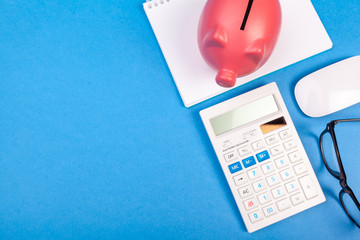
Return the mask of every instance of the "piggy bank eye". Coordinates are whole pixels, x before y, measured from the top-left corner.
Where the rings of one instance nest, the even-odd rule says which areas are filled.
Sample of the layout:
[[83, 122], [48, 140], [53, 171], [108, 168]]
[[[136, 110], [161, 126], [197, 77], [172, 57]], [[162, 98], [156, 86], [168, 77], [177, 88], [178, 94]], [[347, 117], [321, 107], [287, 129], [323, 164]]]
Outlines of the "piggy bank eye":
[[249, 0], [245, 14], [243, 19], [242, 24], [240, 28], [240, 30], [244, 30], [245, 28], [245, 27], [249, 14], [250, 13], [253, 2], [253, 0]]

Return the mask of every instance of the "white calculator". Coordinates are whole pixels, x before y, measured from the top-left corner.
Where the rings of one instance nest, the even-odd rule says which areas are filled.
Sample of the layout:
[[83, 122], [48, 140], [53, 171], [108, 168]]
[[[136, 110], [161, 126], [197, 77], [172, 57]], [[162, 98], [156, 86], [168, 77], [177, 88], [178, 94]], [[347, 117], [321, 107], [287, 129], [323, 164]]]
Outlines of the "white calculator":
[[201, 111], [200, 115], [236, 202], [247, 229], [251, 233], [323, 202], [325, 198], [293, 123], [276, 84], [271, 83]]

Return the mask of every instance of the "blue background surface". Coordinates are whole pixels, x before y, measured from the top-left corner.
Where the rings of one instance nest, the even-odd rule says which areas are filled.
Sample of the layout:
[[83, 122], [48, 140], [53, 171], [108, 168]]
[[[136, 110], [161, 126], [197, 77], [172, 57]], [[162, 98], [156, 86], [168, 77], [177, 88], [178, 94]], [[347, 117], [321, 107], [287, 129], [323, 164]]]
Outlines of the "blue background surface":
[[[104, 1], [41, 0], [2, 0], [0, 6], [0, 239], [7, 239], [316, 239], [360, 239], [360, 232], [349, 220], [340, 206], [337, 196], [341, 186], [325, 169], [320, 159], [317, 138], [331, 119], [359, 117], [360, 104], [325, 117], [315, 119], [305, 116], [297, 106], [294, 96], [294, 85], [305, 75], [337, 61], [360, 54], [360, 0], [339, 1], [317, 0], [312, 1], [334, 44], [332, 49], [256, 80], [188, 109], [184, 107], [142, 6], [143, 1], [108, 0]], [[201, 121], [198, 111], [273, 81], [277, 83], [327, 199], [324, 203], [252, 234], [248, 234]], [[353, 189], [360, 194], [360, 177], [356, 172], [360, 169], [358, 136], [354, 135], [350, 139], [355, 145], [344, 150], [353, 154], [345, 165], [347, 171], [352, 171]]]

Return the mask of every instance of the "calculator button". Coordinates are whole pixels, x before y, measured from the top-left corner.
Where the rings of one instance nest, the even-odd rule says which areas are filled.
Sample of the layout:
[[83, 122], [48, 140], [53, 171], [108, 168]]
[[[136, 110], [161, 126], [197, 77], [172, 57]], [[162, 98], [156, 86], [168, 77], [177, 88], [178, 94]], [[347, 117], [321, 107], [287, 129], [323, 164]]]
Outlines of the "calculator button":
[[304, 192], [307, 199], [310, 199], [318, 195], [312, 181], [309, 175], [306, 176], [299, 179], [300, 184]]
[[246, 173], [242, 173], [240, 174], [233, 177], [233, 178], [236, 185], [239, 186], [243, 185], [248, 182], [248, 180], [245, 174]]
[[280, 169], [288, 165], [289, 163], [289, 161], [287, 157], [285, 156], [282, 157], [274, 160], [277, 167], [278, 168]]
[[290, 182], [286, 184], [285, 185], [286, 188], [288, 193], [291, 193], [299, 189], [299, 185], [296, 180], [291, 182]]
[[249, 157], [245, 159], [242, 160], [242, 162], [245, 168], [247, 168], [256, 164], [256, 162], [254, 156], [250, 156], [252, 157]]
[[280, 145], [277, 146], [270, 149], [270, 151], [272, 156], [276, 156], [284, 152], [284, 150], [282, 146]]
[[247, 215], [249, 216], [251, 222], [254, 223], [258, 221], [263, 219], [263, 216], [260, 210], [257, 210]]
[[240, 162], [237, 162], [228, 166], [231, 173], [232, 174], [237, 172], [241, 170], [242, 170], [242, 166], [241, 166]]
[[258, 162], [261, 162], [266, 160], [270, 158], [270, 156], [267, 150], [264, 151], [257, 154], [256, 155], [256, 156], [258, 160]]
[[256, 151], [263, 148], [264, 147], [265, 147], [264, 141], [262, 140], [258, 140], [260, 141], [257, 141], [253, 143], [252, 142], [252, 147], [254, 151]]
[[286, 151], [287, 149], [287, 151], [295, 148], [296, 147], [297, 147], [296, 141], [293, 139], [291, 140], [283, 143], [283, 144], [285, 148]]
[[289, 199], [286, 198], [286, 199], [281, 200], [277, 202], [276, 203], [279, 210], [282, 211], [287, 209], [291, 207], [291, 203], [290, 203]]
[[257, 203], [255, 198], [254, 197], [252, 198], [247, 200], [243, 202], [244, 206], [245, 206], [246, 210], [250, 210], [255, 208], [257, 207]]
[[272, 135], [268, 137], [265, 138], [266, 143], [269, 145], [271, 145], [277, 143], [279, 140], [278, 136], [274, 134], [275, 135]]
[[255, 192], [259, 192], [266, 189], [267, 188], [265, 182], [262, 180], [258, 181], [257, 181], [252, 184], [255, 191]]
[[283, 181], [286, 181], [294, 177], [294, 174], [291, 168], [289, 168], [285, 170], [280, 172], [280, 175]]
[[293, 167], [296, 174], [297, 175], [299, 175], [305, 173], [307, 171], [306, 167], [304, 163], [299, 163], [301, 164], [296, 165]]
[[300, 193], [298, 193], [290, 197], [291, 201], [294, 206], [300, 203], [304, 202], [304, 200], [305, 200], [303, 195]]
[[225, 160], [228, 162], [238, 159], [239, 156], [238, 155], [234, 150], [233, 152], [231, 152], [227, 154], [224, 155]]
[[275, 174], [271, 176], [266, 178], [266, 180], [269, 186], [271, 187], [276, 185], [280, 183], [281, 182], [280, 178], [278, 174]]
[[257, 196], [258, 199], [260, 204], [262, 205], [270, 201], [271, 201], [271, 197], [269, 193], [270, 192], [266, 192]]
[[250, 146], [244, 146], [246, 147], [239, 148], [238, 151], [240, 155], [240, 156], [244, 156], [249, 154], [251, 153], [251, 149]]
[[274, 198], [277, 199], [285, 195], [285, 190], [283, 186], [280, 186], [276, 188], [271, 191]]
[[263, 208], [263, 210], [265, 217], [268, 217], [276, 213], [277, 213], [277, 211], [275, 205], [271, 204], [273, 205], [268, 206]]
[[288, 138], [292, 136], [290, 131], [291, 130], [288, 129], [284, 130], [280, 132], [279, 133], [280, 138], [283, 140]]
[[288, 155], [289, 158], [292, 163], [298, 162], [298, 161], [302, 159], [301, 155], [299, 151], [294, 151], [296, 152], [293, 152], [289, 154]]
[[253, 193], [251, 188], [250, 185], [248, 185], [240, 189], [239, 190], [239, 191], [241, 198], [245, 198], [252, 195]]
[[247, 173], [249, 177], [250, 180], [256, 179], [257, 178], [261, 176], [262, 176], [262, 174], [259, 168], [257, 167], [253, 169], [248, 171]]
[[263, 174], [268, 174], [274, 171], [275, 171], [275, 167], [273, 163], [272, 162], [268, 162], [268, 163], [261, 165], [262, 171], [265, 173]]

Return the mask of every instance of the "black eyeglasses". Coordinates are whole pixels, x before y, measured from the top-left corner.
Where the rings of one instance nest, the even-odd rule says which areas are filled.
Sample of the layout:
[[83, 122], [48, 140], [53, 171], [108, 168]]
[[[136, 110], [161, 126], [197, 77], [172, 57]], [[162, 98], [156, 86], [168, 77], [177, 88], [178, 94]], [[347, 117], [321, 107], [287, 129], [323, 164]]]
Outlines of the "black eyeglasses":
[[[335, 132], [335, 126], [340, 123], [353, 123], [358, 122], [356, 127], [360, 127], [360, 119], [344, 119], [340, 120], [335, 120], [328, 123], [326, 129], [321, 133], [319, 141], [322, 159], [327, 169], [330, 173], [334, 177], [339, 180], [342, 189], [339, 193], [339, 198], [342, 206], [346, 213], [353, 222], [360, 228], [360, 205], [352, 189], [348, 185], [346, 176], [340, 154], [338, 143]], [[358, 157], [356, 161], [360, 161]], [[359, 149], [354, 149], [355, 152]]]

